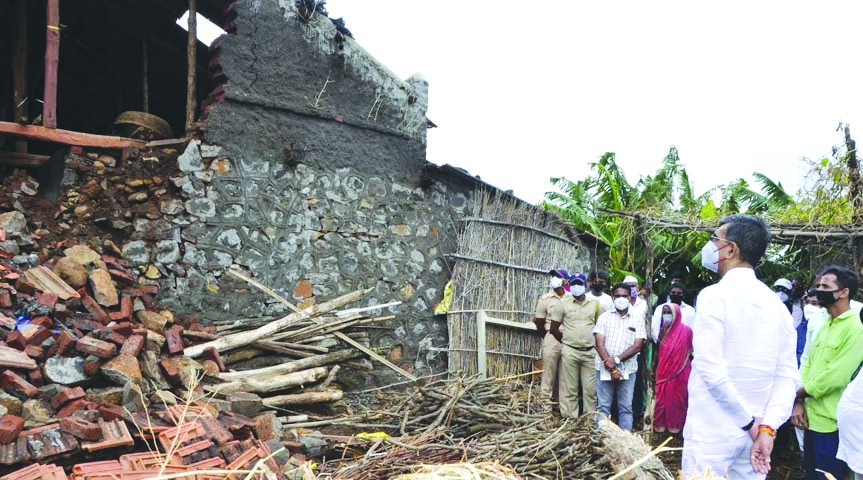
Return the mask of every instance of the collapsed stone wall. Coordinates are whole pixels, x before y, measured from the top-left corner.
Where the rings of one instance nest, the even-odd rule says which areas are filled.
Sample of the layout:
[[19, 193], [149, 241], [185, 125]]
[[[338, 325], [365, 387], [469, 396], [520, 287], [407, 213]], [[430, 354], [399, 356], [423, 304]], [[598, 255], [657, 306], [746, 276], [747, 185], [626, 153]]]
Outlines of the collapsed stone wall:
[[[468, 213], [471, 194], [439, 181], [425, 188], [405, 183], [390, 175], [370, 173], [348, 168], [323, 172], [302, 164], [292, 166], [224, 155], [221, 148], [192, 142], [178, 159], [179, 173], [170, 178], [182, 198], [162, 203], [164, 218], [148, 222], [144, 229], [163, 231], [167, 236], [157, 240], [140, 237], [123, 244], [123, 255], [131, 264], [161, 272], [159, 301], [176, 312], [197, 313], [204, 322], [289, 314], [285, 306], [223, 273], [228, 268], [239, 268], [252, 273], [256, 279], [303, 307], [361, 288], [374, 288], [362, 307], [399, 301], [403, 304], [371, 312], [397, 318], [371, 330], [371, 347], [386, 349], [390, 360], [408, 370], [442, 371], [446, 364], [427, 348], [446, 345], [446, 321], [432, 315], [432, 306], [439, 300], [450, 273], [445, 255], [456, 250], [457, 217]], [[356, 387], [375, 380], [357, 376]], [[379, 369], [375, 374], [388, 377], [391, 373]]]

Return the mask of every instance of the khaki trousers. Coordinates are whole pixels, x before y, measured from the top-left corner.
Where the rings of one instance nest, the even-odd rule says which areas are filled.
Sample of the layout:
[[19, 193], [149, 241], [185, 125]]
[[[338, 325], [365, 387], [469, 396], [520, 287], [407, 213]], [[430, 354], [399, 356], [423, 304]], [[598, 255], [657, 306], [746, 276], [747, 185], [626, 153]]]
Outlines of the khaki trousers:
[[[561, 406], [561, 415], [565, 417], [576, 418], [585, 413], [597, 410], [596, 387], [595, 350], [581, 351], [563, 344], [560, 376], [561, 384], [560, 402]], [[581, 387], [583, 398], [578, 397], [579, 387]], [[583, 400], [583, 410], [580, 409], [580, 400]]]
[[[562, 343], [558, 341], [548, 332], [544, 337], [542, 350], [543, 366], [543, 370], [540, 395], [542, 401], [549, 403], [553, 402], [555, 384], [559, 384], [558, 380], [561, 358]], [[559, 386], [559, 391], [563, 391]]]

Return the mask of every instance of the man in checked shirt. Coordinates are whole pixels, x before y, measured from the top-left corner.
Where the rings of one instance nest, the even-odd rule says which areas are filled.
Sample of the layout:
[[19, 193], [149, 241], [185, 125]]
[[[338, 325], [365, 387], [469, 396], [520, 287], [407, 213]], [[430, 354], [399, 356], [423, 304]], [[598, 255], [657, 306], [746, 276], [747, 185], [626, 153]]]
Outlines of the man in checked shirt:
[[646, 335], [644, 317], [630, 314], [630, 287], [622, 282], [613, 286], [612, 295], [615, 309], [604, 313], [599, 317], [593, 331], [596, 341], [596, 352], [595, 365], [597, 378], [596, 387], [599, 412], [609, 418], [616, 392], [620, 429], [631, 431], [633, 422], [632, 401], [637, 369], [637, 358]]

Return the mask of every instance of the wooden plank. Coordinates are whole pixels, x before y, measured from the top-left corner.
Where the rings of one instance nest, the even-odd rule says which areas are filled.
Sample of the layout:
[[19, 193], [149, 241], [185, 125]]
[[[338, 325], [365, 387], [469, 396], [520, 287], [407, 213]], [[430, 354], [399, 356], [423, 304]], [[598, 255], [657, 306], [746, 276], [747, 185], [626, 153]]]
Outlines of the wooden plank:
[[520, 329], [527, 331], [534, 332], [536, 331], [536, 326], [532, 323], [525, 323], [510, 321], [509, 320], [486, 317], [486, 323], [506, 327]]
[[487, 378], [487, 364], [486, 341], [487, 340], [486, 333], [486, 321], [488, 317], [484, 311], [480, 311], [477, 315], [476, 325], [477, 341], [477, 354], [478, 372], [483, 379]]
[[36, 140], [67, 145], [119, 149], [130, 147], [143, 148], [146, 143], [142, 141], [123, 137], [98, 135], [33, 125], [22, 125], [10, 122], [0, 122], [0, 133]]
[[59, 0], [47, 0], [46, 25], [45, 77], [44, 85], [43, 110], [43, 127], [56, 128], [57, 124], [56, 114], [57, 98], [57, 79], [59, 59], [60, 35], [59, 4]]
[[[50, 159], [50, 156], [11, 152], [0, 152], [0, 164], [22, 167], [36, 166], [40, 166]], [[22, 142], [24, 146], [26, 151], [26, 143]]]
[[[9, 19], [12, 26], [14, 26], [16, 33], [15, 51], [13, 59], [12, 71], [14, 72], [13, 83], [13, 121], [18, 121], [26, 116], [27, 108], [27, 92], [26, 62], [28, 53], [27, 20], [27, 10], [28, 4], [27, 0], [17, 0], [16, 4], [17, 14], [17, 24], [13, 17]], [[27, 153], [27, 142], [18, 140], [15, 146], [16, 152], [23, 153]]]

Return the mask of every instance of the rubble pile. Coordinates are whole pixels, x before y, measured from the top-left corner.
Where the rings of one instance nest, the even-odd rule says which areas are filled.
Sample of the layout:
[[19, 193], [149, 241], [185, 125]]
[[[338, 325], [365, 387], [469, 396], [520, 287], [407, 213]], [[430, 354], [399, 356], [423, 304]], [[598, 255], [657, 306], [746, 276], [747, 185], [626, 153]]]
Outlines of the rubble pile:
[[196, 318], [176, 316], [156, 303], [157, 285], [147, 283], [146, 272], [134, 270], [118, 251], [64, 240], [49, 244], [18, 209], [0, 213], [0, 459], [1, 479], [74, 478], [141, 478], [189, 472], [188, 478], [204, 478], [193, 472], [225, 472], [205, 478], [245, 477], [251, 472], [258, 478], [284, 478], [282, 470], [294, 471], [306, 461], [305, 454], [321, 449], [319, 441], [299, 435], [286, 438], [286, 422], [305, 421], [308, 417], [279, 417], [274, 410], [281, 406], [335, 401], [343, 395], [333, 384], [341, 365], [370, 371], [371, 365], [360, 349], [345, 347], [342, 338], [367, 346], [367, 336], [361, 325], [392, 317], [368, 318], [358, 310], [321, 316], [359, 299], [369, 291], [357, 291], [275, 321], [248, 321], [206, 326]]

